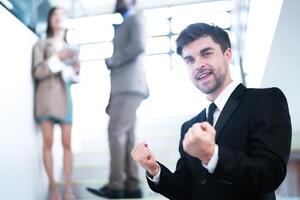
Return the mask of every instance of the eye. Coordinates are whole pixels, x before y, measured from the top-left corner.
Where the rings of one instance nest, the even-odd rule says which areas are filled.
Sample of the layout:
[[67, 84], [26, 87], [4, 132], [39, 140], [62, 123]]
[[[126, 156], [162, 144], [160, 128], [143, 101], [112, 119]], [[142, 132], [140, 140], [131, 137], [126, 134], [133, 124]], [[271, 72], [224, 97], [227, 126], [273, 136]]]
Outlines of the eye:
[[194, 59], [190, 58], [186, 58], [185, 61], [185, 63], [189, 65], [193, 63], [194, 61]]
[[208, 57], [212, 54], [214, 53], [211, 52], [205, 52], [203, 55], [203, 57]]

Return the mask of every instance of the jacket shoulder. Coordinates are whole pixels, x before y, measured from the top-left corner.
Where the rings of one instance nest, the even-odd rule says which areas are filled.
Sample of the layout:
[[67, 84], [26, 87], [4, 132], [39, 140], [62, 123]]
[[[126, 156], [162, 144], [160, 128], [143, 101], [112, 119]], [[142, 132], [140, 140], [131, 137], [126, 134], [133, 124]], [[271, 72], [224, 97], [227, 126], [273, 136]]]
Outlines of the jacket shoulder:
[[280, 89], [276, 87], [272, 87], [270, 88], [251, 88], [247, 89], [247, 93], [250, 94], [255, 94], [261, 97], [265, 97], [272, 98], [286, 99], [285, 95], [284, 94], [281, 89]]
[[133, 15], [129, 16], [127, 20], [129, 23], [136, 24], [143, 24], [146, 19], [143, 13], [144, 12], [138, 11], [136, 11]]
[[40, 39], [34, 44], [33, 48], [36, 49], [36, 48], [40, 49], [44, 47], [47, 41], [47, 39]]

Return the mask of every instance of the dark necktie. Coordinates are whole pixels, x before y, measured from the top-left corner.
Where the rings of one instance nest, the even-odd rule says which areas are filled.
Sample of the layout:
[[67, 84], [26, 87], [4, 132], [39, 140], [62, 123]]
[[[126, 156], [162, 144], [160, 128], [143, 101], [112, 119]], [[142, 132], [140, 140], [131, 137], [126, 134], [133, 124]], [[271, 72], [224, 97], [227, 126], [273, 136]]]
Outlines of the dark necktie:
[[212, 103], [209, 105], [208, 114], [207, 120], [210, 125], [213, 126], [213, 115], [217, 107], [214, 103]]

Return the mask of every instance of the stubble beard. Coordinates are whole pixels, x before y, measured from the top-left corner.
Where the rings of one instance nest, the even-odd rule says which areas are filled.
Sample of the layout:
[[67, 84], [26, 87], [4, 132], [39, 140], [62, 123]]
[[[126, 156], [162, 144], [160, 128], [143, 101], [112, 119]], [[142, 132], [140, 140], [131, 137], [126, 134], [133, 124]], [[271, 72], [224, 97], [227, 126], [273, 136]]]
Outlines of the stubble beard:
[[201, 85], [203, 84], [198, 84], [196, 81], [196, 87], [202, 92], [207, 95], [215, 93], [222, 85], [224, 81], [225, 77], [224, 79], [225, 75], [224, 77], [216, 77], [215, 74], [212, 74], [214, 80], [213, 80], [214, 82], [212, 86], [208, 87]]

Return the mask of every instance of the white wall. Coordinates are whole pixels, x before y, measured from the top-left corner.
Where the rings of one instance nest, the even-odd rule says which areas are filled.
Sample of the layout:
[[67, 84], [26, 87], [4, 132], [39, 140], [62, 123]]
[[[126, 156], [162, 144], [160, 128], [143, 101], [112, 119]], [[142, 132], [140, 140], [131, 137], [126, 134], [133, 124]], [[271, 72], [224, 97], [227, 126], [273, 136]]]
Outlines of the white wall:
[[278, 20], [283, 2], [283, 0], [251, 0], [249, 13], [247, 25], [247, 31], [245, 37], [245, 48], [243, 56], [243, 69], [246, 74], [246, 83], [248, 87], [260, 87], [271, 47]]
[[0, 89], [1, 93], [0, 98], [0, 183], [0, 200], [40, 200], [45, 199], [47, 190], [47, 184], [41, 158], [41, 136], [38, 132], [33, 119], [33, 87], [31, 77], [31, 51], [33, 43], [37, 40], [36, 36], [5, 9], [0, 4], [0, 24], [1, 28], [0, 41]]
[[[300, 132], [300, 87], [300, 56], [299, 52], [300, 44], [300, 14], [299, 10], [300, 6], [300, 1], [296, 0], [284, 0], [279, 20], [277, 26], [272, 45], [266, 66], [266, 68], [262, 83], [262, 86], [265, 87], [276, 86], [282, 89], [287, 97], [290, 111], [292, 119], [293, 131], [293, 140], [297, 138], [295, 133]], [[300, 148], [300, 142], [299, 146], [296, 148]]]

